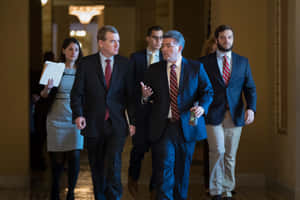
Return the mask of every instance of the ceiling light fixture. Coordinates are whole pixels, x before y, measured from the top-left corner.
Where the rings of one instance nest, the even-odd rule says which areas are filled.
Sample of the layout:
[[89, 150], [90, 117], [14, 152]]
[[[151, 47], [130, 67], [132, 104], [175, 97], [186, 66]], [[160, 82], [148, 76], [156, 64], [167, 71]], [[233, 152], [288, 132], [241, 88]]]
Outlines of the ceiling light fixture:
[[69, 15], [73, 15], [77, 16], [81, 24], [89, 24], [93, 17], [101, 14], [104, 7], [103, 5], [96, 5], [94, 6], [69, 6]]
[[41, 0], [41, 5], [44, 6], [47, 4], [48, 0]]

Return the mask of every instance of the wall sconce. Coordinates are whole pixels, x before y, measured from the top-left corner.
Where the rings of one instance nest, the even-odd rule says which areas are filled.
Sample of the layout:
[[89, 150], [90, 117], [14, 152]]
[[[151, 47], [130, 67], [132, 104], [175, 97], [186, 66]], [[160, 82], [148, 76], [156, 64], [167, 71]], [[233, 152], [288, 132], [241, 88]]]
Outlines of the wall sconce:
[[48, 0], [41, 0], [41, 5], [44, 6], [47, 4]]
[[87, 34], [88, 33], [84, 30], [71, 30], [70, 32], [70, 36], [73, 37], [75, 36], [80, 37], [85, 37]]
[[95, 5], [97, 6], [69, 6], [69, 15], [72, 15], [77, 16], [81, 24], [89, 24], [93, 17], [101, 14], [103, 9], [104, 9], [104, 6], [100, 5]]

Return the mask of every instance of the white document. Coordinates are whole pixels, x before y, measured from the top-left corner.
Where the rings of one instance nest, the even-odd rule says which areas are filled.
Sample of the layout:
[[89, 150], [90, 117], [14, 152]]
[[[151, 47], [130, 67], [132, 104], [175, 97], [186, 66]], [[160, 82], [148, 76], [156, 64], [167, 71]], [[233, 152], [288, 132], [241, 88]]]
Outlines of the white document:
[[44, 67], [39, 83], [42, 85], [47, 85], [49, 79], [53, 79], [53, 85], [54, 87], [58, 87], [60, 82], [63, 75], [63, 74], [65, 67], [65, 63], [58, 63], [54, 62], [46, 61], [44, 65]]

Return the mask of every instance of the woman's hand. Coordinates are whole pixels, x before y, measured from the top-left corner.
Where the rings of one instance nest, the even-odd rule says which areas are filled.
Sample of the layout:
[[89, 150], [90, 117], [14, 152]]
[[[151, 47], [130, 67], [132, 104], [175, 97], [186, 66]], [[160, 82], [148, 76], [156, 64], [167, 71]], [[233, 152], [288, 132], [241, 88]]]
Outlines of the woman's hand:
[[54, 80], [51, 78], [52, 79], [48, 79], [48, 84], [46, 86], [48, 90], [51, 90], [53, 88], [53, 84]]
[[48, 96], [48, 95], [53, 87], [53, 82], [54, 82], [52, 78], [50, 79], [48, 79], [48, 81], [47, 85], [45, 85], [44, 89], [40, 92], [40, 96], [44, 98], [47, 98]]

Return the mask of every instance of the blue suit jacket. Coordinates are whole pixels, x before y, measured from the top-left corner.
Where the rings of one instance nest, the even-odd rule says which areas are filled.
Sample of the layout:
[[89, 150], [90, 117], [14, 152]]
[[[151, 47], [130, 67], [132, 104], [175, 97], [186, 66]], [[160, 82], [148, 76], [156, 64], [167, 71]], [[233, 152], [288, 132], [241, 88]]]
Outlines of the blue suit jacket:
[[214, 91], [214, 99], [209, 109], [206, 119], [206, 124], [217, 125], [222, 123], [226, 110], [226, 104], [228, 104], [229, 108], [233, 121], [236, 126], [244, 126], [244, 112], [245, 108], [243, 100], [243, 94], [247, 104], [247, 109], [251, 109], [256, 113], [256, 89], [249, 64], [248, 59], [237, 54], [232, 51], [232, 70], [230, 79], [227, 88], [220, 73], [219, 68], [217, 62], [216, 53], [211, 54], [207, 56], [200, 58], [200, 62], [202, 62], [209, 77], [213, 87]]
[[[203, 116], [198, 119], [198, 124], [194, 126], [189, 125], [190, 112], [190, 108], [193, 107], [194, 102], [198, 101], [199, 105], [203, 107], [206, 114], [213, 99], [213, 90], [211, 84], [202, 64], [200, 62], [188, 60], [182, 57], [182, 62], [178, 95], [177, 100], [180, 113], [180, 119], [181, 121], [183, 134], [186, 142], [196, 141], [207, 138], [204, 118]], [[149, 127], [150, 131], [149, 139], [153, 142], [160, 138], [167, 124], [167, 120], [170, 106], [169, 87], [167, 72], [167, 61], [162, 61], [152, 65], [145, 75], [145, 84], [151, 87], [154, 92], [149, 102], [151, 102], [150, 123]]]

